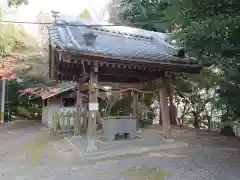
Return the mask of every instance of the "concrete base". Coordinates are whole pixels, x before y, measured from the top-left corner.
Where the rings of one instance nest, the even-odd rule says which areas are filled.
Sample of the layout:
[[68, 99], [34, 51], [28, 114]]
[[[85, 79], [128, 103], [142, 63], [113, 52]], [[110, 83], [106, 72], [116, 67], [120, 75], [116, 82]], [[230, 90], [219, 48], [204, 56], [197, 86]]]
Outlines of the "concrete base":
[[142, 132], [144, 133], [139, 133], [136, 135], [142, 138], [140, 139], [134, 140], [112, 141], [100, 142], [96, 136], [96, 138], [92, 137], [82, 136], [81, 140], [78, 139], [68, 138], [70, 140], [66, 142], [68, 143], [70, 147], [74, 147], [71, 145], [73, 144], [75, 148], [74, 153], [77, 152], [76, 153], [79, 158], [79, 154], [80, 156], [82, 161], [93, 159], [91, 160], [96, 159], [116, 156], [130, 154], [140, 154], [146, 152], [153, 151], [172, 149], [183, 147], [185, 147], [189, 144], [182, 142], [175, 142], [174, 139], [170, 139], [164, 140], [163, 137], [158, 135], [146, 133]]
[[185, 147], [189, 146], [188, 145], [188, 143], [180, 142], [176, 142], [178, 143], [168, 143], [156, 146], [151, 146], [143, 147], [145, 146], [139, 147], [132, 147], [126, 148], [119, 150], [117, 149], [109, 151], [95, 151], [84, 155], [85, 159], [92, 160], [94, 160], [108, 158], [119, 156], [130, 155], [135, 155], [144, 153], [154, 151], [159, 151], [164, 150], [175, 149]]
[[79, 135], [75, 135], [74, 134], [73, 139], [77, 139], [81, 140], [82, 138], [83, 137]]
[[89, 152], [97, 151], [98, 149], [96, 145], [96, 144], [95, 140], [91, 139], [88, 139], [87, 144], [88, 142], [86, 151]]
[[132, 139], [136, 136], [136, 123], [137, 121], [135, 117], [131, 117], [125, 116], [127, 117], [121, 116], [123, 117], [113, 117], [105, 119], [101, 122], [103, 122], [103, 127], [104, 137], [108, 139], [108, 141], [112, 141], [115, 140], [115, 135], [118, 133], [129, 133], [129, 138]]
[[163, 140], [166, 142], [170, 143], [174, 143], [175, 142], [174, 139], [168, 139], [164, 138]]

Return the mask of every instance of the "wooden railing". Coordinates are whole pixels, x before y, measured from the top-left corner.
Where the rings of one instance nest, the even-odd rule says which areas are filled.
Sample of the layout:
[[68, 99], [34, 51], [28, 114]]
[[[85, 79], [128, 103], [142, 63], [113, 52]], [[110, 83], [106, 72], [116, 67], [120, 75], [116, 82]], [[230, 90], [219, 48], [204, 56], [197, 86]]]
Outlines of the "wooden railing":
[[[69, 113], [54, 113], [52, 119], [52, 129], [53, 135], [56, 135], [64, 133], [74, 133], [75, 119], [75, 113], [71, 113], [67, 112]], [[71, 120], [72, 118], [72, 122], [71, 124]]]
[[[220, 132], [223, 125], [221, 122], [217, 121], [213, 121], [211, 124], [211, 130], [215, 131], [219, 131]], [[240, 137], [240, 123], [236, 123], [231, 125], [233, 128], [233, 130], [236, 136]]]
[[[75, 134], [76, 130], [76, 115], [75, 110], [74, 112], [60, 113], [54, 113], [52, 119], [52, 134], [55, 135], [71, 133]], [[82, 133], [84, 131], [86, 131], [87, 127], [87, 115], [86, 117], [83, 113], [82, 116], [83, 121], [80, 128], [81, 128]]]

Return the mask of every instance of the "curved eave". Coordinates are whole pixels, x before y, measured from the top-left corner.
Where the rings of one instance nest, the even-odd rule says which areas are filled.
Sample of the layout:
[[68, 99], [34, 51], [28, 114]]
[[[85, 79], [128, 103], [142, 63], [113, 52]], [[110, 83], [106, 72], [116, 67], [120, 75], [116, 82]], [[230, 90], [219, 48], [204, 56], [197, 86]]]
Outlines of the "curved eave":
[[133, 57], [120, 57], [109, 54], [98, 53], [89, 51], [81, 51], [73, 49], [67, 48], [69, 49], [57, 47], [57, 51], [62, 52], [73, 54], [73, 55], [84, 56], [88, 59], [87, 57], [92, 57], [95, 59], [102, 59], [107, 61], [110, 60], [126, 62], [146, 64], [149, 64], [153, 66], [174, 66], [182, 68], [186, 73], [192, 73], [199, 74], [202, 68], [197, 62], [195, 59], [191, 58], [183, 58], [176, 56], [165, 54], [164, 54], [158, 59], [139, 58]]

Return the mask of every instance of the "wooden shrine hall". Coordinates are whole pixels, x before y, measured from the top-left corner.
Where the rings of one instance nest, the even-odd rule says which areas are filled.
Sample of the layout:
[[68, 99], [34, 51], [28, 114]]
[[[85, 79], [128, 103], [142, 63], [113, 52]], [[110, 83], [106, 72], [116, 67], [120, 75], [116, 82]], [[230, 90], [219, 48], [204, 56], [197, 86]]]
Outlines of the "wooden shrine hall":
[[[167, 89], [169, 85], [169, 79], [168, 74], [181, 72], [190, 73], [200, 73], [201, 69], [197, 62], [189, 58], [185, 57], [184, 51], [175, 47], [168, 42], [170, 37], [166, 34], [128, 27], [120, 26], [94, 26], [95, 22], [87, 22], [81, 19], [69, 20], [60, 16], [57, 16], [54, 23], [49, 28], [49, 70], [50, 78], [54, 78], [62, 82], [68, 81], [77, 83], [78, 91], [76, 115], [81, 114], [81, 89], [85, 83], [89, 83], [89, 120], [88, 124], [89, 148], [93, 150], [96, 148], [94, 144], [94, 136], [95, 136], [98, 107], [97, 97], [98, 89], [98, 83], [122, 83], [129, 84], [129, 88], [136, 84], [145, 85], [157, 80], [161, 80], [161, 85], [159, 90], [159, 94], [161, 103], [161, 110], [163, 129], [167, 135], [170, 125], [168, 103], [168, 94]], [[78, 117], [75, 124], [80, 123]]]

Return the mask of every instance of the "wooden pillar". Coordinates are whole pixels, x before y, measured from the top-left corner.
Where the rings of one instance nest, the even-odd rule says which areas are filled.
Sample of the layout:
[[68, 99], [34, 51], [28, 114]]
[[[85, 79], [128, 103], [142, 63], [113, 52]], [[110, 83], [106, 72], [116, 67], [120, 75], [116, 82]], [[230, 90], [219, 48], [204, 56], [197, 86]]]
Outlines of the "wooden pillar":
[[159, 124], [162, 125], [162, 117], [161, 108], [161, 104], [160, 93], [158, 97], [159, 103], [159, 115], [158, 113], [159, 117]]
[[50, 39], [49, 41], [49, 46], [48, 53], [49, 67], [49, 78], [50, 78], [54, 77], [52, 75], [52, 64], [53, 58], [52, 53], [53, 55], [52, 51], [52, 47], [50, 43]]
[[56, 64], [57, 66], [57, 53], [55, 48], [53, 46], [51, 49], [51, 78], [56, 78], [57, 80], [57, 72], [58, 70]]
[[84, 111], [85, 111], [82, 117], [83, 119], [83, 131], [86, 132], [87, 132], [88, 120], [88, 116], [87, 109], [88, 108], [84, 107]]
[[176, 119], [177, 115], [177, 111], [174, 101], [173, 95], [172, 80], [172, 76], [169, 76], [168, 79], [168, 87], [169, 103], [170, 119], [170, 124], [173, 125], [177, 125], [177, 121]]
[[89, 109], [88, 128], [88, 133], [87, 131], [88, 139], [88, 145], [87, 150], [88, 152], [91, 151], [97, 150], [96, 143], [95, 145], [96, 135], [96, 126], [98, 114], [98, 98], [97, 100], [98, 94], [98, 65], [96, 64], [95, 63], [92, 69], [91, 68], [90, 77], [89, 96]]
[[137, 131], [139, 129], [139, 125], [138, 112], [137, 113], [138, 107], [137, 108], [138, 104], [137, 100], [138, 102], [137, 95], [134, 91], [133, 96], [133, 103], [132, 101], [133, 105], [133, 112], [132, 112], [134, 117], [136, 118], [136, 125]]
[[167, 84], [165, 80], [160, 90], [159, 91], [159, 96], [161, 101], [160, 103], [160, 107], [162, 122], [163, 129], [165, 138], [169, 137], [168, 136], [168, 133], [170, 129], [170, 116], [168, 103], [168, 99]]
[[81, 131], [81, 122], [82, 106], [82, 97], [80, 89], [81, 85], [80, 82], [81, 84], [80, 80], [77, 84], [77, 95], [76, 110], [75, 125], [75, 135], [80, 135]]

